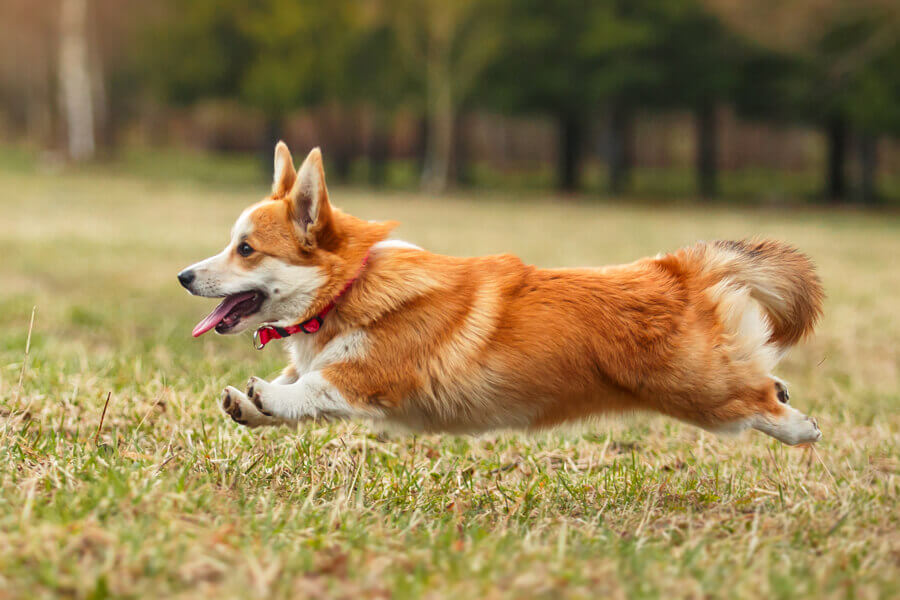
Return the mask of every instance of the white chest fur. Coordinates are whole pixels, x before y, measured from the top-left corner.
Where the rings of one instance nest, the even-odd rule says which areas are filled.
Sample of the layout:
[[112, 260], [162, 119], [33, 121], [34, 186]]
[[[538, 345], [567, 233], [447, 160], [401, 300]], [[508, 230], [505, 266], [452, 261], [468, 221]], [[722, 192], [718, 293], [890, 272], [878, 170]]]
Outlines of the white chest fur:
[[292, 363], [300, 376], [310, 372], [323, 369], [334, 364], [363, 358], [367, 347], [365, 331], [354, 329], [333, 338], [319, 351], [315, 342], [314, 335], [304, 335], [296, 334], [289, 339], [289, 351], [291, 355]]

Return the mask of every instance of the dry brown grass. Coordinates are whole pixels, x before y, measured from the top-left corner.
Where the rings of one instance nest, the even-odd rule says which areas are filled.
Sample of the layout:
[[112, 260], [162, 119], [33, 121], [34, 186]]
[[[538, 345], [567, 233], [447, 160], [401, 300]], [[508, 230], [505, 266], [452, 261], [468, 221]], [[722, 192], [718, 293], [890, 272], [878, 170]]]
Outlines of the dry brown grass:
[[[282, 366], [277, 344], [257, 354], [246, 337], [189, 339], [190, 328], [206, 307], [178, 290], [174, 275], [182, 266], [223, 246], [231, 221], [261, 190], [204, 189], [106, 176], [0, 174], [0, 511], [0, 597], [74, 596], [308, 597], [828, 597], [883, 598], [900, 595], [900, 532], [898, 528], [900, 341], [900, 219], [859, 214], [623, 206], [483, 195], [438, 200], [346, 190], [334, 192], [336, 203], [363, 217], [402, 219], [399, 235], [439, 252], [476, 254], [512, 251], [541, 266], [617, 263], [704, 239], [765, 234], [789, 240], [816, 258], [829, 295], [819, 335], [795, 350], [780, 368], [798, 407], [816, 416], [826, 437], [816, 450], [789, 449], [757, 433], [722, 439], [662, 418], [639, 416], [539, 436], [495, 435], [472, 438], [380, 434], [359, 423], [251, 433], [220, 415], [215, 401], [221, 388], [255, 375], [272, 375]], [[38, 307], [27, 365], [24, 353], [32, 305]], [[111, 399], [97, 443], [94, 439], [109, 392]]]

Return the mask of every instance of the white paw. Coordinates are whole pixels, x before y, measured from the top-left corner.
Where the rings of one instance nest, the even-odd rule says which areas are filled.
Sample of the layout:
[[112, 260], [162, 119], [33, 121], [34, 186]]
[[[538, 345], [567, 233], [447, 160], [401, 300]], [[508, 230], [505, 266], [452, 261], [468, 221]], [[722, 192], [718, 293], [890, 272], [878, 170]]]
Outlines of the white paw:
[[264, 415], [272, 417], [271, 405], [272, 385], [264, 380], [257, 377], [250, 377], [247, 384], [246, 392], [246, 396], [253, 404], [258, 411]]
[[261, 412], [247, 396], [242, 392], [229, 385], [223, 392], [221, 405], [222, 409], [231, 419], [240, 424], [252, 428], [261, 426], [278, 424], [279, 421]]
[[753, 427], [789, 445], [794, 445], [817, 442], [822, 438], [822, 434], [818, 427], [816, 420], [789, 406], [785, 406], [783, 414], [779, 416], [769, 415], [762, 415], [757, 417]]

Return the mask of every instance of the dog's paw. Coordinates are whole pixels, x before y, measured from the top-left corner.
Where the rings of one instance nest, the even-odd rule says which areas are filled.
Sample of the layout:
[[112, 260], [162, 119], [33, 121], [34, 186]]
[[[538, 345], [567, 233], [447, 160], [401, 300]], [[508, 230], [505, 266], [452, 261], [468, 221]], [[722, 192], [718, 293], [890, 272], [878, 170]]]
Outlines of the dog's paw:
[[789, 406], [785, 406], [782, 414], [778, 416], [760, 416], [754, 424], [755, 428], [789, 445], [809, 444], [817, 442], [823, 437], [815, 418], [808, 416]]
[[266, 416], [272, 416], [271, 412], [265, 409], [264, 404], [264, 396], [270, 384], [267, 382], [257, 377], [252, 377], [248, 380], [247, 387], [246, 396], [253, 404], [259, 412]]
[[802, 441], [798, 443], [812, 443], [820, 441], [823, 435], [818, 426], [817, 420], [814, 417], [806, 416], [805, 434]]
[[822, 437], [822, 433], [819, 428], [816, 419], [812, 417], [804, 415], [798, 411], [798, 416], [794, 417], [783, 430], [783, 436], [780, 440], [790, 445], [811, 444], [819, 441]]
[[229, 385], [223, 392], [221, 403], [222, 410], [233, 420], [242, 425], [252, 428], [267, 425], [271, 425], [276, 424], [271, 417], [259, 411], [252, 401], [242, 392]]

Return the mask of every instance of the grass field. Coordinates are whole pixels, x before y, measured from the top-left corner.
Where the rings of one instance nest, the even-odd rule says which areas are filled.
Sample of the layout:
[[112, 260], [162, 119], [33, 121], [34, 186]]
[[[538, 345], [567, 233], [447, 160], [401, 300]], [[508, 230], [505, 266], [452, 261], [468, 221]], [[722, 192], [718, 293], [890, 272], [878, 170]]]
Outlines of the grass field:
[[[900, 265], [900, 218], [892, 215], [605, 204], [491, 194], [437, 201], [410, 195], [334, 190], [334, 202], [363, 217], [401, 219], [398, 235], [439, 252], [470, 255], [511, 251], [540, 266], [615, 263], [704, 239], [765, 234], [792, 241], [816, 258], [829, 295], [818, 336], [794, 350], [778, 371], [791, 384], [792, 402], [817, 418], [825, 436], [815, 450], [787, 448], [758, 433], [723, 439], [649, 414], [539, 435], [498, 434], [473, 438], [380, 433], [360, 423], [249, 432], [223, 416], [216, 405], [220, 390], [254, 375], [273, 376], [284, 364], [277, 342], [256, 353], [247, 336], [190, 338], [191, 326], [211, 307], [177, 288], [178, 269], [221, 248], [238, 210], [265, 192], [262, 186], [233, 188], [102, 173], [43, 175], [7, 169], [0, 179], [0, 598], [71, 597], [561, 598], [640, 597], [888, 598], [900, 596]], [[37, 306], [28, 355], [25, 351], [32, 307]], [[109, 407], [97, 436], [107, 394]]]

